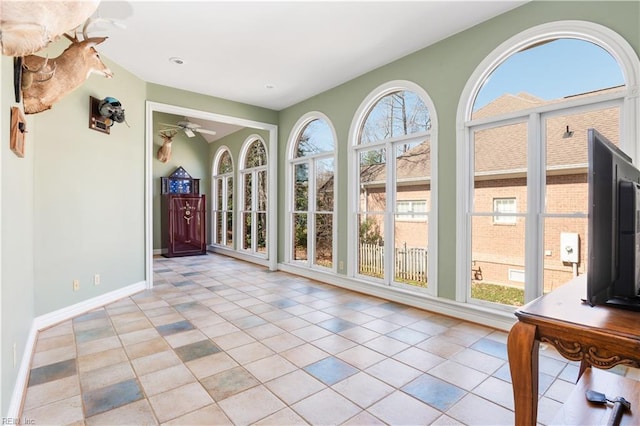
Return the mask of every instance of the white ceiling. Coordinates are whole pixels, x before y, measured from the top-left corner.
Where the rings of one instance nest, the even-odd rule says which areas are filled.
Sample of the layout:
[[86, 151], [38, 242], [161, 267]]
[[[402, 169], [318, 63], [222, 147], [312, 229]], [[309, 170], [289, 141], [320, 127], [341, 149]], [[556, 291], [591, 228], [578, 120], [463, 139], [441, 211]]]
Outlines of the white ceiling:
[[[264, 1], [122, 1], [102, 0], [97, 13], [98, 17], [115, 19], [125, 26], [94, 26], [95, 34], [107, 34], [109, 39], [98, 47], [101, 53], [145, 81], [276, 110], [280, 110], [340, 84], [525, 3], [526, 1], [344, 1], [292, 1], [286, 2]], [[184, 65], [177, 65], [169, 61], [170, 56], [184, 59]]]

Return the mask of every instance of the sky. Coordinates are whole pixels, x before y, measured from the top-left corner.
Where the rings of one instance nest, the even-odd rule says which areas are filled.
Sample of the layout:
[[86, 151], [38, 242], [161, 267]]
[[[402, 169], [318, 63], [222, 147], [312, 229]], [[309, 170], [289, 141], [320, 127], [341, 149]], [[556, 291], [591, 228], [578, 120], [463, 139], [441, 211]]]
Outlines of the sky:
[[505, 93], [516, 94], [523, 91], [545, 100], [556, 99], [566, 96], [624, 84], [624, 79], [618, 63], [608, 52], [596, 45], [586, 41], [574, 39], [561, 39], [514, 54], [494, 70], [479, 92], [474, 107], [474, 111]]

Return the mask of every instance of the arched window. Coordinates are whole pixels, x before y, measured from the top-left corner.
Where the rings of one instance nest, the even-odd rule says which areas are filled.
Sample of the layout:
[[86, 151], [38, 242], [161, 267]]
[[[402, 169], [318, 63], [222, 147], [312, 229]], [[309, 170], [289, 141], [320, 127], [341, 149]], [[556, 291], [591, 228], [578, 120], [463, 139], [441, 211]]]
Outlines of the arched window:
[[232, 248], [234, 239], [233, 226], [233, 161], [230, 152], [226, 147], [221, 147], [215, 155], [212, 180], [213, 191], [212, 225], [213, 227], [213, 244], [225, 246]]
[[352, 196], [356, 198], [351, 204], [355, 208], [352, 226], [356, 244], [353, 248], [357, 256], [353, 273], [361, 278], [389, 285], [399, 286], [412, 290], [434, 292], [430, 277], [435, 277], [429, 266], [435, 265], [435, 249], [429, 245], [434, 225], [431, 215], [434, 200], [435, 154], [434, 110], [426, 93], [418, 86], [409, 82], [392, 82], [375, 90], [361, 106], [356, 117], [352, 152], [353, 178]]
[[267, 163], [267, 153], [265, 145], [262, 139], [256, 136], [251, 136], [245, 143], [242, 150], [241, 159], [242, 167], [240, 171], [240, 180], [242, 187], [241, 193], [244, 194], [240, 201], [241, 227], [240, 233], [242, 237], [241, 248], [254, 254], [266, 256], [267, 252]]
[[[637, 85], [638, 61], [629, 45], [613, 32], [596, 24], [574, 21], [545, 24], [520, 34], [496, 49], [478, 68], [467, 84], [460, 101], [458, 120], [463, 129], [458, 138], [458, 174], [459, 192], [458, 247], [459, 265], [457, 290], [458, 300], [495, 306], [518, 306], [562, 285], [587, 270], [587, 129], [593, 127], [632, 156], [637, 152], [636, 137], [632, 135], [637, 118], [630, 113], [629, 87]], [[577, 242], [570, 249], [578, 259], [566, 257], [568, 240]]]
[[291, 198], [288, 218], [289, 242], [289, 260], [306, 267], [334, 268], [335, 242], [335, 175], [336, 171], [335, 156], [335, 133], [327, 118], [318, 113], [310, 113], [300, 119], [293, 131], [294, 138], [289, 143], [289, 168]]

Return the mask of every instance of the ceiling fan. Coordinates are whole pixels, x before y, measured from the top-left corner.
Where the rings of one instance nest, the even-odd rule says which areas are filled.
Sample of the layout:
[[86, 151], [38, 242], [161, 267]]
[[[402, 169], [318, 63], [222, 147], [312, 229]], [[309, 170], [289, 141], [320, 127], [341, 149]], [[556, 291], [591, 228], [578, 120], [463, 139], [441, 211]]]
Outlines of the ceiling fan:
[[196, 132], [211, 135], [216, 135], [216, 131], [204, 128], [200, 125], [187, 120], [179, 121], [176, 125], [172, 124], [160, 123], [162, 125], [167, 127], [176, 128], [182, 129], [186, 135], [190, 138], [194, 137]]

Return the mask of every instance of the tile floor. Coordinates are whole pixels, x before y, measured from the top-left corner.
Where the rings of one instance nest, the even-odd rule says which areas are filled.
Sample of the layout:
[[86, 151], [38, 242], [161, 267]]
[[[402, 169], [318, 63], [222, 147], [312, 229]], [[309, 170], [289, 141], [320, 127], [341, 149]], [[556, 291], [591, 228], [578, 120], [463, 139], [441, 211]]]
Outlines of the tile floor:
[[[21, 418], [35, 421], [35, 425], [54, 424], [152, 424], [371, 425], [458, 424], [479, 425], [513, 424], [513, 404], [504, 332], [327, 285], [214, 254], [203, 256], [154, 260], [155, 287], [39, 332]], [[541, 350], [539, 424], [549, 423], [572, 388], [578, 369], [549, 348]]]

